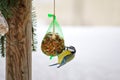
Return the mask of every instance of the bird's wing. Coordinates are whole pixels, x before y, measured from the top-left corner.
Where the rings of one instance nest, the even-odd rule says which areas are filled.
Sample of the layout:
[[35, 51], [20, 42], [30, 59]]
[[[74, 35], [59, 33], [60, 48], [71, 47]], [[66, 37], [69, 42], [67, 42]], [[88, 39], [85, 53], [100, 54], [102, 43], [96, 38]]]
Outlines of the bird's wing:
[[75, 55], [71, 54], [67, 55], [64, 57], [64, 58], [66, 62], [66, 63], [70, 61], [74, 58]]

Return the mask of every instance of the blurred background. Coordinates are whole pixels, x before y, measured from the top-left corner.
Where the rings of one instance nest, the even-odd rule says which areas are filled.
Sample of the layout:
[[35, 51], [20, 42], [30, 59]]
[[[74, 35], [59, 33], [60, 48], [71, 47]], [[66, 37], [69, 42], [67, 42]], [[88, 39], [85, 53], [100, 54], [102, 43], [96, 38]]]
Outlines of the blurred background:
[[[35, 33], [37, 34], [36, 38], [38, 43], [37, 44], [37, 51], [32, 53], [32, 80], [120, 80], [120, 0], [56, 0], [56, 13], [57, 19], [62, 28], [63, 33], [66, 47], [71, 45], [75, 47], [77, 51], [76, 54], [75, 58], [69, 63], [65, 65], [58, 69], [56, 67], [58, 66], [50, 67], [49, 66], [49, 65], [57, 62], [57, 57], [53, 58], [53, 60], [50, 60], [49, 57], [44, 54], [41, 50], [41, 43], [48, 28], [50, 23], [52, 20], [47, 17], [48, 13], [53, 13], [53, 0], [33, 0], [33, 5], [35, 9], [36, 17], [36, 21], [37, 23], [35, 29], [36, 27], [36, 31]], [[5, 58], [0, 58], [0, 80], [5, 80]]]
[[[56, 15], [58, 19], [62, 26], [63, 25], [89, 25], [93, 26], [94, 25], [115, 26], [119, 26], [120, 24], [120, 0], [56, 0]], [[48, 15], [48, 13], [52, 13], [53, 11], [53, 0], [34, 0], [34, 3], [36, 8], [36, 12], [38, 13], [37, 17], [38, 19], [44, 21], [42, 22], [48, 23], [47, 13]]]

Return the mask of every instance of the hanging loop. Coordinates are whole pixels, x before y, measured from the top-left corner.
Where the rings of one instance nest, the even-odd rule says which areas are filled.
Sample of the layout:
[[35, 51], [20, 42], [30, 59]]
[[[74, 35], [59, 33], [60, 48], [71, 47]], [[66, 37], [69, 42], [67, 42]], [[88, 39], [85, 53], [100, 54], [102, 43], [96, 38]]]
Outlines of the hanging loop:
[[56, 20], [56, 16], [53, 14], [48, 14], [49, 19], [50, 18], [53, 17], [53, 21]]

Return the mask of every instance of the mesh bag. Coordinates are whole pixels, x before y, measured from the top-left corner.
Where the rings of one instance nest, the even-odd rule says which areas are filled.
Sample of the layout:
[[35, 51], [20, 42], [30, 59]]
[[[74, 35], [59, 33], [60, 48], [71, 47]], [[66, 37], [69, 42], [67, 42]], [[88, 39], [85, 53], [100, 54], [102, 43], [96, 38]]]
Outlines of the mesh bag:
[[42, 41], [41, 48], [41, 49], [43, 52], [45, 54], [49, 56], [56, 56], [60, 54], [63, 50], [65, 46], [64, 45], [64, 39], [63, 35], [62, 30], [56, 19], [56, 16], [52, 15], [53, 14], [48, 14], [48, 17], [53, 17], [53, 20], [50, 25], [47, 31], [47, 32], [44, 37]]

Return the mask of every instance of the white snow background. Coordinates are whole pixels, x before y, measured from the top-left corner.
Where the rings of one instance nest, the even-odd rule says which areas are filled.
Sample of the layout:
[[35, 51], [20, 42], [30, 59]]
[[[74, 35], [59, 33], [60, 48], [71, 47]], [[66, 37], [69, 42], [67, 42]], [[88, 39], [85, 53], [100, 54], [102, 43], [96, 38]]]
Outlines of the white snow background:
[[[41, 46], [41, 42], [47, 30], [48, 26], [46, 25], [42, 25], [39, 23], [38, 23], [36, 32], [37, 36], [36, 37], [38, 42], [37, 47], [37, 51], [32, 53], [32, 80], [120, 80], [120, 28], [118, 27], [96, 27], [92, 26], [94, 27], [85, 26], [87, 27], [73, 26], [62, 26], [62, 28], [64, 36], [66, 46], [70, 46], [71, 45], [75, 46], [76, 50], [77, 50], [75, 58], [72, 61], [65, 65], [60, 68], [57, 68], [57, 66], [51, 67], [47, 66], [49, 65], [57, 62], [57, 58], [53, 58], [53, 60], [50, 60], [49, 57], [43, 54], [40, 48]], [[5, 80], [5, 58], [1, 58], [0, 56], [0, 80]]]

